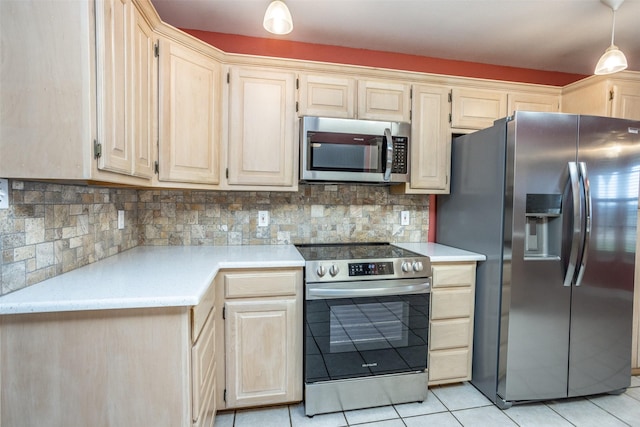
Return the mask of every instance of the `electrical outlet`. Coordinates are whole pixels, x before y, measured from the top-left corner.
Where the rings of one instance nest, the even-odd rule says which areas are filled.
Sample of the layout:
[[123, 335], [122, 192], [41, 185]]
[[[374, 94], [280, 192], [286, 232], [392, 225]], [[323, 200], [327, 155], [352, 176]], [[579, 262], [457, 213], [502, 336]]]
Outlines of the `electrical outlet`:
[[259, 211], [258, 214], [258, 226], [261, 227], [265, 227], [269, 225], [269, 212], [267, 211]]
[[9, 198], [8, 179], [0, 179], [0, 209], [8, 209], [9, 207]]
[[410, 215], [409, 211], [401, 211], [401, 225], [410, 225]]
[[118, 210], [117, 213], [118, 213], [117, 217], [118, 225], [118, 229], [124, 229], [125, 227], [125, 211], [123, 210]]

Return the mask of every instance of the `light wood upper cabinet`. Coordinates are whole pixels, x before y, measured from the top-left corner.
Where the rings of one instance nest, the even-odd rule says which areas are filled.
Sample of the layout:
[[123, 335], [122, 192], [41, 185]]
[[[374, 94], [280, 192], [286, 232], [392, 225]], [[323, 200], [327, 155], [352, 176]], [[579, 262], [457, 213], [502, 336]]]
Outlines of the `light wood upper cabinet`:
[[247, 186], [251, 188], [260, 188], [264, 186], [282, 187], [281, 189], [297, 190], [297, 122], [295, 110], [295, 73], [270, 69], [237, 66], [230, 68], [229, 79], [227, 153], [227, 164], [228, 184], [234, 188], [238, 186]]
[[98, 160], [98, 168], [124, 173], [131, 173], [133, 166], [133, 142], [127, 132], [127, 125], [131, 126], [129, 118], [131, 117], [132, 99], [128, 95], [133, 87], [133, 78], [131, 65], [132, 53], [133, 6], [130, 0], [106, 0], [96, 4], [97, 61], [98, 113], [98, 142], [101, 146], [102, 153]]
[[130, 0], [107, 0], [96, 3], [97, 77], [98, 144], [100, 144], [101, 154], [98, 159], [98, 168], [105, 170], [148, 178], [153, 176], [154, 141], [157, 109], [157, 82], [156, 77], [157, 69], [154, 52], [154, 36], [149, 25]]
[[508, 103], [507, 114], [511, 115], [516, 111], [552, 112], [558, 112], [560, 104], [560, 96], [539, 94], [512, 92], [509, 92], [507, 97]]
[[611, 101], [611, 117], [612, 117], [636, 120], [640, 120], [640, 81], [635, 83], [623, 82], [613, 82], [611, 91], [613, 99]]
[[131, 89], [132, 107], [132, 124], [128, 130], [133, 146], [133, 175], [149, 178], [154, 175], [154, 165], [157, 155], [158, 121], [158, 66], [155, 48], [158, 42], [149, 24], [138, 10], [134, 8], [133, 19], [133, 57], [132, 64], [133, 84]]
[[155, 89], [155, 61], [144, 46], [134, 44], [133, 39], [145, 37], [152, 44], [150, 29], [131, 0], [110, 0], [102, 2], [48, 2], [24, 0], [16, 2], [0, 2], [0, 41], [3, 59], [0, 66], [0, 153], [0, 175], [10, 178], [99, 181], [119, 184], [150, 185], [149, 170], [138, 164], [136, 158], [148, 163], [154, 145], [148, 146], [149, 138], [135, 142], [137, 131], [144, 135], [154, 131], [144, 114], [156, 114], [155, 97], [143, 91]]
[[160, 127], [159, 150], [159, 180], [164, 181], [174, 181], [190, 183], [218, 184], [220, 176], [219, 132], [219, 103], [221, 99], [220, 88], [220, 66], [217, 61], [197, 51], [172, 40], [162, 39], [160, 43]]
[[453, 88], [451, 92], [451, 98], [452, 102], [451, 109], [451, 127], [463, 129], [483, 129], [492, 126], [495, 120], [506, 116], [507, 112], [507, 94], [505, 91], [461, 88]]
[[346, 77], [334, 75], [321, 75], [302, 73], [299, 78], [299, 110], [298, 114], [301, 116], [315, 116], [345, 118], [355, 118], [356, 80], [355, 78]]
[[562, 111], [568, 113], [593, 115], [640, 120], [640, 72], [625, 71], [609, 76], [592, 76], [564, 87], [562, 91]]
[[226, 399], [220, 403], [225, 409], [298, 401], [302, 400], [302, 269], [269, 269], [265, 270], [232, 270], [221, 272], [216, 280], [219, 294], [224, 293], [224, 338], [225, 358], [219, 357], [218, 361], [225, 360], [226, 368], [219, 367], [218, 372], [226, 378], [226, 385], [220, 383], [219, 388], [224, 387]]
[[392, 193], [423, 193], [436, 194], [449, 192], [449, 183], [451, 148], [451, 135], [448, 121], [449, 105], [448, 99], [449, 89], [440, 86], [414, 85], [412, 102], [413, 116], [410, 145], [411, 154], [410, 171], [410, 183], [401, 184], [391, 187]]
[[410, 84], [377, 80], [358, 80], [358, 118], [363, 119], [405, 122], [410, 122], [411, 116]]
[[348, 76], [301, 73], [299, 79], [299, 108], [298, 115], [303, 116], [317, 116], [343, 118], [354, 118], [385, 121], [406, 122], [411, 121], [411, 101], [410, 84], [386, 80], [360, 79]]

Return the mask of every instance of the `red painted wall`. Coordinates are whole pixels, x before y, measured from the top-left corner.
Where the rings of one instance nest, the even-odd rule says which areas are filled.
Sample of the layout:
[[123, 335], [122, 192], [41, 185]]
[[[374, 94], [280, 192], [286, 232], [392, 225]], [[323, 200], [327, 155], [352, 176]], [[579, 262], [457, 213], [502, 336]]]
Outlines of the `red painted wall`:
[[585, 75], [573, 74], [494, 65], [388, 52], [297, 42], [279, 39], [258, 38], [197, 30], [185, 29], [182, 30], [228, 53], [234, 53], [345, 64], [458, 76], [558, 86], [563, 86], [586, 77]]

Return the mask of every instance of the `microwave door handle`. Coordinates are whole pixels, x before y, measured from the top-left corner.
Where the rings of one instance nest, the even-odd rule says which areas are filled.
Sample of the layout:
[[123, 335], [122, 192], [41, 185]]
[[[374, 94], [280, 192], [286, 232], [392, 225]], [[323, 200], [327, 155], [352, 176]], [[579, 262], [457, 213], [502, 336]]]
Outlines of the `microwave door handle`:
[[390, 129], [386, 128], [384, 131], [384, 135], [386, 140], [386, 152], [387, 156], [386, 163], [386, 168], [384, 174], [384, 181], [386, 182], [390, 181], [393, 162], [394, 153], [393, 140]]

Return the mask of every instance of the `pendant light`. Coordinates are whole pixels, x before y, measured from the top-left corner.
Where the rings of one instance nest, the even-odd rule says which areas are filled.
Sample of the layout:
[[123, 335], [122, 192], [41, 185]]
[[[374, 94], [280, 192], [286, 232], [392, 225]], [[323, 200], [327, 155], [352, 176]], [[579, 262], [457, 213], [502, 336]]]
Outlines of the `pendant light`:
[[624, 0], [601, 0], [601, 2], [611, 8], [613, 13], [611, 44], [600, 58], [596, 66], [595, 71], [595, 75], [602, 75], [615, 73], [623, 70], [627, 68], [627, 61], [625, 56], [614, 43], [615, 25], [615, 13]]
[[283, 1], [279, 0], [273, 0], [268, 7], [264, 15], [263, 25], [266, 30], [274, 34], [282, 35], [290, 33], [293, 28], [292, 16], [289, 10]]

